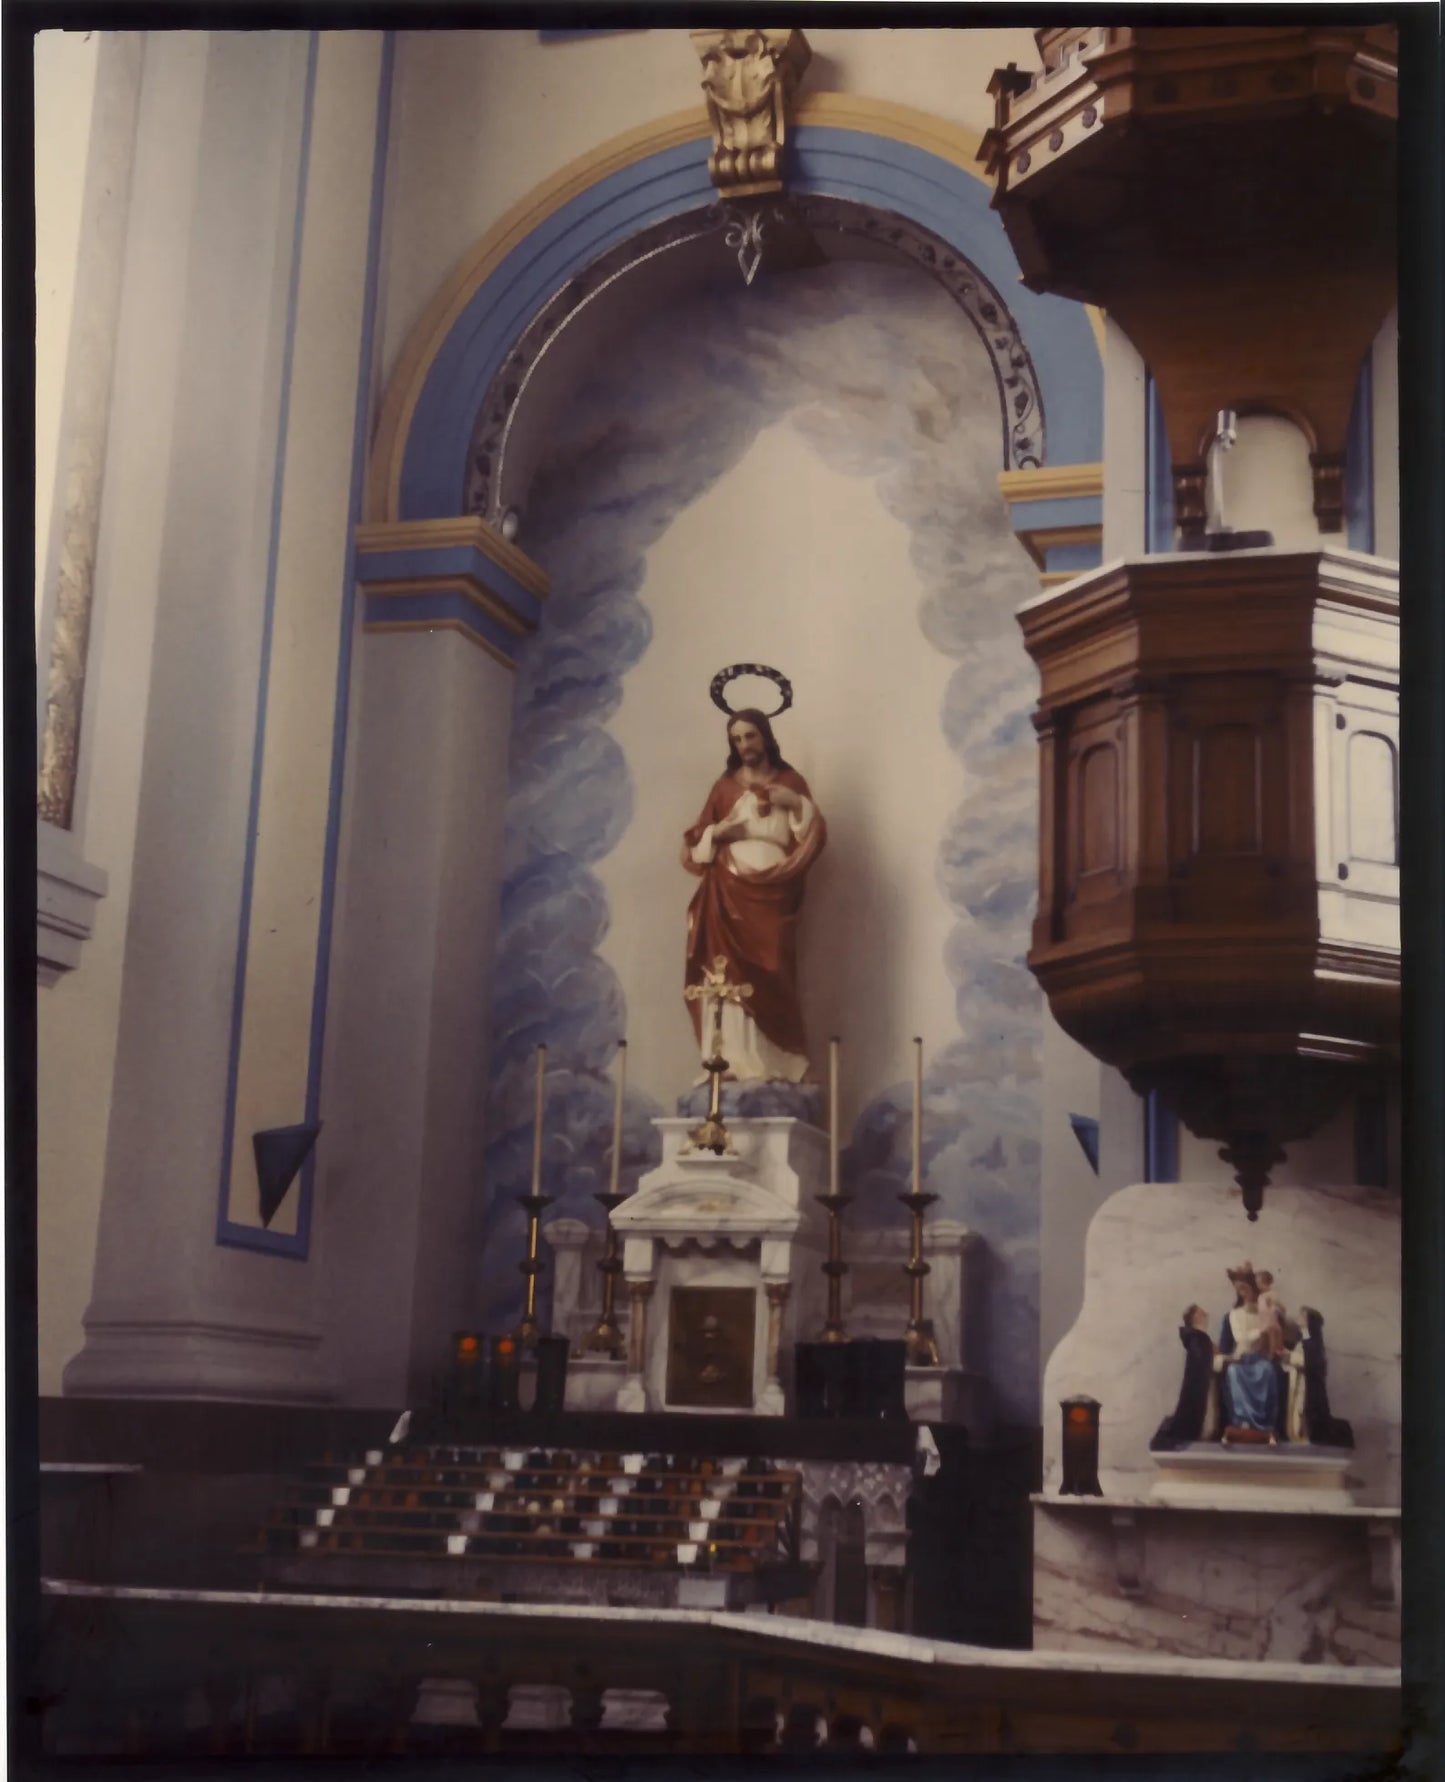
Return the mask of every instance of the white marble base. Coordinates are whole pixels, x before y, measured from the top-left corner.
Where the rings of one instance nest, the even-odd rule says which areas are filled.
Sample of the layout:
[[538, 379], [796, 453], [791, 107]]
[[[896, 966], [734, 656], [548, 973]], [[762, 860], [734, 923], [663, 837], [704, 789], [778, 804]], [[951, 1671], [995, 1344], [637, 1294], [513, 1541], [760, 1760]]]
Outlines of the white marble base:
[[569, 1358], [565, 1394], [565, 1408], [569, 1411], [610, 1410], [618, 1407], [618, 1394], [626, 1379], [626, 1363], [624, 1359], [601, 1356], [580, 1355]]
[[480, 1727], [476, 1685], [463, 1679], [426, 1678], [421, 1683], [415, 1708], [411, 1717], [414, 1725]]
[[646, 1412], [649, 1408], [647, 1391], [642, 1376], [628, 1375], [616, 1393], [615, 1407], [619, 1412], [636, 1413]]
[[[645, 1399], [652, 1408], [686, 1411], [699, 1407], [668, 1403], [671, 1297], [676, 1288], [745, 1288], [754, 1294], [753, 1365], [750, 1402], [733, 1408], [742, 1413], [781, 1415], [785, 1409], [780, 1380], [769, 1376], [770, 1290], [784, 1289], [777, 1349], [779, 1365], [799, 1331], [813, 1329], [822, 1317], [822, 1214], [814, 1199], [826, 1186], [826, 1133], [790, 1117], [748, 1117], [727, 1123], [735, 1152], [721, 1156], [688, 1148], [695, 1120], [662, 1118], [654, 1122], [662, 1142], [662, 1160], [612, 1216], [621, 1243], [626, 1284], [651, 1283], [644, 1342]], [[640, 1409], [638, 1387], [630, 1383], [618, 1409]]]
[[1394, 1666], [1400, 1662], [1400, 1615], [1378, 1578], [1380, 1542], [1366, 1514], [1274, 1513], [1143, 1505], [1121, 1508], [1114, 1499], [1036, 1502], [1034, 1513], [1034, 1649], [1041, 1656], [1053, 1651], [1212, 1660], [1355, 1666]]
[[320, 1331], [267, 1321], [263, 1317], [196, 1319], [183, 1317], [133, 1316], [105, 1312], [93, 1306], [85, 1315], [86, 1345], [63, 1370], [63, 1391], [66, 1396], [185, 1399], [317, 1404], [334, 1401], [336, 1390], [322, 1375]]
[[783, 1416], [786, 1412], [786, 1403], [781, 1385], [775, 1380], [766, 1382], [758, 1394], [754, 1407], [754, 1414], [769, 1416]]
[[554, 1730], [569, 1727], [571, 1720], [571, 1693], [562, 1685], [521, 1683], [510, 1685], [507, 1715], [503, 1723], [503, 1730]]
[[602, 1693], [603, 1714], [599, 1730], [609, 1731], [665, 1732], [667, 1727], [668, 1702], [665, 1695], [658, 1690], [611, 1688]]
[[1205, 1507], [1274, 1508], [1353, 1508], [1356, 1499], [1346, 1484], [1353, 1455], [1345, 1450], [1290, 1446], [1260, 1449], [1198, 1443], [1181, 1450], [1153, 1453], [1150, 1457], [1159, 1471], [1149, 1494], [1157, 1501]]
[[678, 1580], [677, 1602], [678, 1608], [699, 1609], [723, 1609], [727, 1607], [729, 1579], [724, 1575], [704, 1576], [685, 1576]]
[[965, 1424], [975, 1439], [985, 1439], [992, 1428], [991, 1396], [988, 1382], [980, 1376], [949, 1367], [935, 1368], [908, 1366], [905, 1371], [905, 1404], [910, 1420], [920, 1423], [948, 1422]]

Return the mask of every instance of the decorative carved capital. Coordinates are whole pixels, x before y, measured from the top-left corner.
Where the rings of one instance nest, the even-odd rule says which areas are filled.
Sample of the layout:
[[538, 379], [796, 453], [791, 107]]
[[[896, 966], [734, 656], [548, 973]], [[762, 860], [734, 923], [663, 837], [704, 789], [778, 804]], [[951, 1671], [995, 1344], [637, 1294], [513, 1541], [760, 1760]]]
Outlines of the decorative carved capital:
[[731, 197], [780, 191], [787, 108], [812, 54], [801, 30], [743, 28], [721, 30], [694, 30], [690, 33], [703, 67], [702, 85], [715, 143], [708, 170], [718, 191]]

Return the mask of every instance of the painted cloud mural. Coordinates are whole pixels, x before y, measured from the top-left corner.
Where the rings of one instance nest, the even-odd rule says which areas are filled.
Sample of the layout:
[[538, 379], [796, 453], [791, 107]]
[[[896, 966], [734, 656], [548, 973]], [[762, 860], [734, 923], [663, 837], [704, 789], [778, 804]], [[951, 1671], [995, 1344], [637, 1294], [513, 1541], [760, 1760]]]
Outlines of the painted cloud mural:
[[[483, 1310], [495, 1324], [517, 1312], [520, 1214], [511, 1197], [525, 1190], [531, 1164], [532, 1046], [549, 1044], [547, 1187], [561, 1213], [598, 1220], [590, 1194], [606, 1185], [616, 1033], [626, 1030], [626, 991], [598, 950], [610, 918], [597, 867], [629, 827], [638, 772], [608, 731], [627, 674], [649, 648], [652, 624], [640, 598], [647, 553], [680, 513], [730, 471], [762, 428], [784, 424], [835, 469], [871, 482], [885, 510], [909, 529], [911, 557], [924, 591], [917, 642], [955, 664], [937, 724], [966, 790], [938, 842], [931, 870], [954, 921], [940, 965], [953, 985], [957, 1034], [930, 1057], [926, 1078], [925, 1185], [941, 1197], [936, 1213], [965, 1221], [986, 1240], [982, 1360], [1005, 1420], [1037, 1423], [1041, 998], [1024, 964], [1036, 879], [1036, 754], [1029, 718], [1036, 684], [1012, 615], [1037, 586], [997, 493], [999, 395], [987, 357], [946, 295], [915, 269], [842, 262], [688, 300], [617, 345], [567, 407], [531, 490], [523, 542], [552, 578], [544, 620], [519, 660], [493, 1025]], [[851, 1218], [863, 1227], [903, 1221], [894, 1199], [911, 1167], [906, 1084], [877, 1083], [853, 1129], [843, 1167], [859, 1198]], [[629, 1091], [623, 1173], [631, 1182], [657, 1155], [649, 1120], [667, 1110]]]

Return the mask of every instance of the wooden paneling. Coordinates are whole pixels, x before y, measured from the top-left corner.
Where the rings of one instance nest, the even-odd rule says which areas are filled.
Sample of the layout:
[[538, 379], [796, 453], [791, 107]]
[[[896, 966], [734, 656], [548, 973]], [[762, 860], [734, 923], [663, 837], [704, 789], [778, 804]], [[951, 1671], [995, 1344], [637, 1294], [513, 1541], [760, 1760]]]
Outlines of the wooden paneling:
[[1148, 560], [1112, 567], [1029, 603], [1020, 614], [1026, 645], [1040, 670], [1041, 801], [1039, 907], [1029, 960], [1063, 1029], [1107, 1062], [1136, 1074], [1181, 1058], [1261, 1054], [1361, 1061], [1393, 1051], [1398, 1017], [1397, 716], [1398, 593], [1385, 566], [1330, 551]]

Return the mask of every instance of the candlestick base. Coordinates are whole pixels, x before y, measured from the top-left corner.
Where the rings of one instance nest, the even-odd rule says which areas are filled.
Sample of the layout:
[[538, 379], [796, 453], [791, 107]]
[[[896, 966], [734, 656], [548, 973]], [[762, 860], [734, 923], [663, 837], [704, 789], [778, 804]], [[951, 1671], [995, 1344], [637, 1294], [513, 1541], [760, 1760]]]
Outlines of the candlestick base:
[[603, 1355], [618, 1360], [624, 1355], [626, 1346], [624, 1334], [615, 1319], [604, 1318], [583, 1336], [581, 1346], [584, 1353]]
[[917, 1324], [910, 1323], [904, 1334], [907, 1364], [912, 1366], [935, 1367], [940, 1366], [940, 1354], [934, 1334], [931, 1320], [923, 1320]]
[[534, 1314], [525, 1313], [513, 1332], [514, 1339], [522, 1348], [535, 1349], [543, 1333]]
[[704, 1063], [704, 1068], [710, 1075], [709, 1111], [706, 1119], [689, 1133], [686, 1150], [708, 1150], [717, 1155], [735, 1155], [735, 1148], [725, 1126], [721, 1112], [721, 1085], [723, 1076], [729, 1068], [728, 1061], [716, 1050], [714, 1055]]

